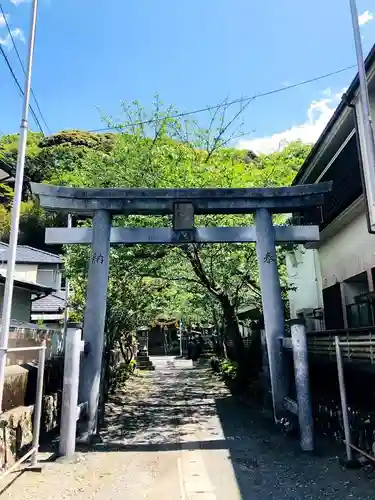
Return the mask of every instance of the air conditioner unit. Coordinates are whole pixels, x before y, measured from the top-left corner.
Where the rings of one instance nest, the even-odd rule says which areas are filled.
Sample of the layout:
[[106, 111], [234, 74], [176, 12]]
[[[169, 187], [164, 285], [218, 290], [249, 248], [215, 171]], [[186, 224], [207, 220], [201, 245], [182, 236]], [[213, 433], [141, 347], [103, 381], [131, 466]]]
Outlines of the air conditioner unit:
[[309, 317], [313, 316], [314, 312], [314, 309], [312, 308], [303, 308], [296, 311], [296, 313], [298, 318], [302, 318], [307, 319], [305, 318]]
[[324, 316], [322, 308], [304, 308], [297, 311], [297, 318], [303, 318], [305, 322], [306, 330], [309, 331], [317, 331], [321, 330], [321, 322]]
[[315, 308], [313, 311], [314, 318], [316, 319], [323, 320], [324, 318], [324, 310], [321, 308]]

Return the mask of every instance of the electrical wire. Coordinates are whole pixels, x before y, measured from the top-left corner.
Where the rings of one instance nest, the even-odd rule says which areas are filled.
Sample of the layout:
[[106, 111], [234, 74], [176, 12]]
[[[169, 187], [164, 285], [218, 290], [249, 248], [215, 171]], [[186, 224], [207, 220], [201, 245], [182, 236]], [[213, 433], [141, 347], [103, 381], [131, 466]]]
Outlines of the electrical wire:
[[[24, 92], [16, 76], [8, 58], [1, 44], [0, 45], [0, 52], [3, 57], [10, 72], [14, 81], [20, 92], [21, 97], [25, 96], [24, 95]], [[40, 123], [31, 105], [30, 106], [30, 111], [37, 125], [43, 136], [44, 136], [44, 132]]]
[[[19, 91], [22, 98], [24, 96], [24, 92], [17, 78], [8, 58], [3, 48], [1, 42], [0, 45], [0, 53], [3, 57], [9, 70], [14, 81]], [[44, 136], [44, 132], [40, 123], [40, 122], [37, 117], [36, 114], [31, 105], [29, 105], [30, 111], [37, 125], [43, 136]]]
[[[357, 67], [357, 65], [353, 65], [328, 73], [297, 83], [277, 88], [266, 92], [255, 94], [252, 96], [238, 98], [228, 102], [223, 102], [219, 104], [196, 109], [191, 111], [174, 114], [166, 117], [167, 118], [179, 118], [205, 112], [219, 109], [225, 107], [231, 106], [235, 104], [242, 104], [260, 98], [283, 92], [295, 88], [311, 83], [348, 71]], [[109, 127], [89, 130], [89, 132], [102, 132], [110, 130], [122, 130], [124, 127], [120, 125]], [[160, 118], [154, 119], [136, 122], [132, 125], [145, 125], [159, 122], [164, 120], [166, 118]]]
[[[0, 1], [0, 11], [3, 17], [9, 35], [16, 53], [17, 57], [25, 76], [26, 76], [26, 71], [23, 63], [21, 58], [16, 44], [11, 30], [5, 13], [2, 5]], [[31, 89], [31, 93], [35, 102], [36, 106], [49, 134], [51, 134], [51, 132], [46, 120], [42, 112], [35, 94], [32, 88]]]

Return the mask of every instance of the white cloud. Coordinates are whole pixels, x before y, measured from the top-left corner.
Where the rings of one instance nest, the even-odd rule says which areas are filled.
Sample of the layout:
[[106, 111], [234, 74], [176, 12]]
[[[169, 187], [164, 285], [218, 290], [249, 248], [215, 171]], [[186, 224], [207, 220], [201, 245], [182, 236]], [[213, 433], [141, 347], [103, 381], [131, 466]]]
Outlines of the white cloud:
[[[11, 34], [12, 34], [14, 40], [18, 39], [19, 40], [24, 43], [25, 43], [25, 38], [23, 32], [20, 28], [16, 28], [11, 30]], [[8, 35], [3, 38], [0, 38], [0, 44], [10, 49], [12, 48], [12, 42], [10, 34], [8, 32]]]
[[358, 16], [358, 19], [359, 25], [363, 25], [366, 24], [374, 19], [374, 15], [370, 12], [367, 10], [362, 13], [362, 14]]
[[30, 0], [10, 0], [11, 3], [16, 6], [20, 5], [20, 4], [28, 2]]
[[9, 15], [7, 14], [6, 13], [5, 18], [3, 14], [0, 14], [0, 27], [2, 27], [6, 25], [6, 20], [8, 20], [9, 19]]
[[311, 102], [307, 111], [307, 120], [301, 124], [295, 125], [288, 129], [270, 136], [263, 137], [239, 141], [236, 147], [240, 149], [245, 149], [250, 150], [258, 154], [263, 153], [268, 154], [283, 149], [289, 143], [298, 140], [300, 140], [306, 143], [313, 144], [318, 138], [326, 126], [342, 96], [346, 89], [344, 89], [340, 92], [333, 92], [332, 89], [325, 89], [323, 92], [324, 98]]

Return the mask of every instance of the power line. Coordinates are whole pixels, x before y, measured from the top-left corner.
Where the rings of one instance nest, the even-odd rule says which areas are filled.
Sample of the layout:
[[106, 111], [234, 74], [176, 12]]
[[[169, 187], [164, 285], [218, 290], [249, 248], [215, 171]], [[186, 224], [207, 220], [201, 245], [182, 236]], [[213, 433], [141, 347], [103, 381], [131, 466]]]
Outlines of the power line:
[[[219, 104], [196, 109], [191, 111], [178, 113], [164, 118], [154, 119], [136, 122], [132, 125], [143, 125], [150, 124], [162, 121], [166, 118], [179, 118], [218, 109], [236, 104], [242, 104], [254, 100], [258, 98], [265, 97], [285, 91], [324, 79], [347, 71], [357, 67], [357, 65], [353, 65], [328, 73], [294, 84], [277, 88], [266, 92], [255, 94], [251, 96], [240, 98], [227, 102], [223, 102]], [[121, 125], [91, 130], [88, 132], [101, 132], [111, 130], [120, 130], [125, 128]]]
[[[1, 42], [0, 45], [0, 52], [4, 59], [13, 79], [15, 83], [19, 90], [22, 97], [24, 96], [24, 92], [16, 76], [8, 58], [3, 48]], [[44, 132], [40, 123], [31, 105], [29, 106], [30, 110], [33, 117], [38, 127], [44, 136]]]
[[[25, 76], [26, 76], [26, 71], [23, 63], [21, 58], [16, 44], [11, 30], [1, 2], [0, 3], [0, 11], [2, 15], [4, 20], [11, 40], [17, 56], [19, 62], [21, 66]], [[51, 133], [51, 132], [44, 116], [42, 112], [37, 99], [33, 90], [34, 89], [31, 89], [31, 93], [34, 99], [36, 106], [43, 121], [49, 133]]]

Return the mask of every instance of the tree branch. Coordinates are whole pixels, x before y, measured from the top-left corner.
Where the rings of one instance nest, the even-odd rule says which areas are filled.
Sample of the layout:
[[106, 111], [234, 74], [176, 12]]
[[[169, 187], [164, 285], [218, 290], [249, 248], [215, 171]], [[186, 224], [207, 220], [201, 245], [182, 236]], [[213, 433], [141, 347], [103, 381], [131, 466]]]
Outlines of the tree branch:
[[197, 284], [201, 286], [203, 286], [201, 282], [192, 278], [182, 277], [172, 277], [154, 274], [148, 273], [141, 274], [143, 273], [138, 273], [138, 276], [142, 277], [146, 277], [158, 279], [168, 281], [175, 281], [179, 282], [180, 281], [184, 282]]
[[250, 99], [244, 106], [242, 102], [239, 110], [225, 125], [225, 114], [229, 106], [225, 106], [221, 116], [220, 125], [218, 132], [216, 136], [213, 141], [212, 145], [208, 151], [208, 154], [205, 160], [207, 164], [211, 157], [219, 146], [221, 146], [221, 140], [223, 136], [231, 126], [245, 110], [254, 99]]

